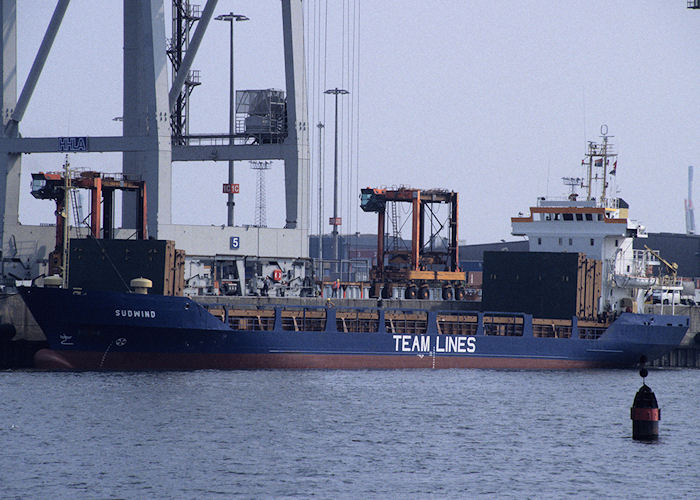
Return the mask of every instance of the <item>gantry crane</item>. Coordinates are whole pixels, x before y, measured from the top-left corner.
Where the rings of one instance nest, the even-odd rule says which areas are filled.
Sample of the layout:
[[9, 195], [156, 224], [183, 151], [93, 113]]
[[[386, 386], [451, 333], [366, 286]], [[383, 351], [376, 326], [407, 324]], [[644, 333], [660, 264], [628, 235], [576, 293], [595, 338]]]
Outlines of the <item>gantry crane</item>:
[[[456, 192], [436, 189], [427, 190], [403, 188], [392, 190], [370, 187], [361, 190], [361, 209], [366, 212], [378, 213], [377, 240], [377, 262], [370, 272], [371, 288], [371, 295], [388, 298], [392, 296], [394, 286], [405, 286], [405, 298], [428, 299], [431, 285], [442, 287], [442, 298], [462, 300], [465, 294], [465, 273], [460, 270], [458, 254], [458, 196]], [[396, 246], [388, 251], [385, 245], [386, 203], [389, 203], [410, 203], [412, 210], [412, 236], [409, 250], [400, 249]], [[437, 219], [433, 204], [448, 204], [447, 219], [442, 221]], [[448, 234], [444, 240], [438, 236], [446, 230]], [[426, 231], [429, 227], [431, 232], [426, 239]], [[425, 221], [428, 214], [430, 225]]]
[[[91, 193], [90, 220], [90, 233], [95, 238], [111, 239], [113, 235], [114, 207], [114, 190], [135, 191], [138, 197], [137, 210], [137, 239], [147, 239], [147, 221], [146, 190], [145, 181], [134, 179], [122, 174], [106, 174], [93, 171], [83, 171], [69, 175], [71, 188], [78, 188], [89, 189]], [[56, 202], [56, 246], [49, 256], [49, 275], [62, 273], [63, 263], [64, 229], [66, 211], [70, 208], [65, 206], [65, 191], [66, 181], [64, 172], [32, 173], [32, 181], [31, 194], [38, 199], [50, 199]]]

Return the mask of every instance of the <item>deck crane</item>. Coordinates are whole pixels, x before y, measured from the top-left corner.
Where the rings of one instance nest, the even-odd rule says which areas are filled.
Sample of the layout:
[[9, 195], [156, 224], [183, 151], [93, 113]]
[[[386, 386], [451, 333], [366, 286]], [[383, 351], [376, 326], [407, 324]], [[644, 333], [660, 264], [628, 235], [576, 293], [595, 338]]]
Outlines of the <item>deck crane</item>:
[[[644, 245], [645, 250], [658, 259], [667, 269], [670, 275], [671, 286], [676, 282], [677, 276], [678, 264], [674, 262], [670, 262], [665, 259], [661, 256], [659, 251], [653, 250], [646, 245]], [[662, 280], [662, 284], [668, 284], [668, 275], [663, 275]], [[663, 283], [664, 281], [667, 283]]]
[[[666, 267], [668, 273], [661, 275], [660, 271], [659, 283], [651, 288], [653, 296], [655, 289], [658, 296], [653, 297], [655, 301], [657, 300], [663, 304], [676, 304], [676, 294], [678, 294], [679, 301], [683, 301], [682, 292], [683, 288], [681, 283], [677, 276], [678, 264], [674, 262], [670, 262], [662, 257], [659, 252], [652, 249], [645, 245], [645, 250], [655, 257]], [[670, 299], [668, 295], [670, 293]]]

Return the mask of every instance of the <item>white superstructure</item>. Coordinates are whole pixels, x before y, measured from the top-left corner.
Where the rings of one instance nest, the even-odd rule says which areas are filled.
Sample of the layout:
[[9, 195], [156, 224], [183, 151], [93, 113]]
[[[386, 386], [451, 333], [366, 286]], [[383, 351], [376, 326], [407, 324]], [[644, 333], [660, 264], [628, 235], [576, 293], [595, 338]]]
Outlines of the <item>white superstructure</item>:
[[[512, 235], [528, 237], [530, 251], [545, 252], [570, 252], [583, 253], [591, 258], [602, 261], [602, 279], [600, 312], [642, 311], [646, 293], [657, 281], [651, 270], [660, 263], [649, 250], [634, 250], [633, 239], [646, 237], [645, 227], [629, 218], [629, 205], [621, 198], [607, 196], [610, 176], [616, 174], [617, 156], [607, 134], [607, 126], [601, 128], [602, 143], [589, 142], [586, 157], [582, 163], [586, 170], [586, 178], [564, 178], [565, 183], [572, 188], [571, 195], [561, 199], [539, 197], [536, 206], [530, 208], [530, 216], [512, 217]], [[580, 197], [574, 190], [577, 186], [585, 190], [585, 195]]]

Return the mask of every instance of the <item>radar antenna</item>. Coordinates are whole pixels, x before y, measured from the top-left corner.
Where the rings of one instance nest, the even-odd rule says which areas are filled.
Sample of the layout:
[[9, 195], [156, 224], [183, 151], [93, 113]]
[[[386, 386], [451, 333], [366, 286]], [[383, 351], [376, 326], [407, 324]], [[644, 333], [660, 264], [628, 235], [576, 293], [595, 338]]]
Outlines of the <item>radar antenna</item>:
[[583, 178], [575, 177], [562, 177], [563, 184], [569, 186], [570, 191], [569, 195], [570, 199], [573, 196], [577, 196], [576, 187], [583, 187]]

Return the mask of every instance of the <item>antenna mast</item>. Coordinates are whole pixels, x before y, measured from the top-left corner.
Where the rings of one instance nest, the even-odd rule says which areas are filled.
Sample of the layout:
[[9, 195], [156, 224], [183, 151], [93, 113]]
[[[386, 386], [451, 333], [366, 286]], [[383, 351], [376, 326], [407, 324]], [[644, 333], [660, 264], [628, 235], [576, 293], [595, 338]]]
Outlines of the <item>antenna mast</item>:
[[66, 154], [64, 166], [64, 186], [63, 215], [64, 219], [63, 230], [63, 246], [62, 279], [62, 288], [67, 289], [69, 285], [68, 277], [69, 271], [70, 237], [70, 208], [69, 201], [71, 197], [71, 190], [70, 165], [68, 158]]

